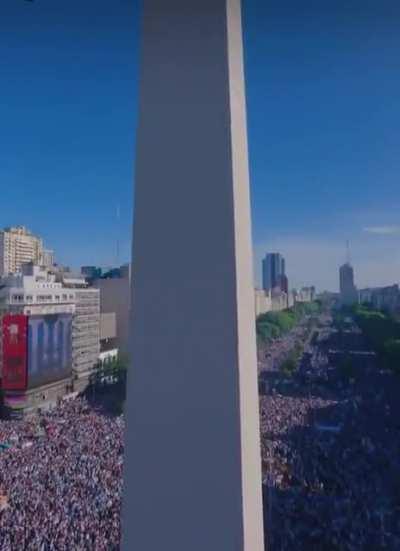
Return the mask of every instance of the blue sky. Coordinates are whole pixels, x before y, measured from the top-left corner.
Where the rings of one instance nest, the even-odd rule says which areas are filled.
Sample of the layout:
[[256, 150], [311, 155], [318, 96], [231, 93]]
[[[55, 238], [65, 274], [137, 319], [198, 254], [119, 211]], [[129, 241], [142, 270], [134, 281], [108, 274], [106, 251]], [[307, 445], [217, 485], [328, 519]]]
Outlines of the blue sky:
[[[344, 259], [346, 238], [350, 240], [357, 282], [360, 286], [398, 282], [400, 271], [399, 169], [400, 75], [398, 68], [400, 49], [400, 9], [395, 1], [341, 0], [333, 2], [244, 0], [245, 50], [255, 266], [258, 280], [261, 256], [268, 250], [280, 250], [285, 255], [290, 285], [316, 284], [318, 288], [337, 289], [337, 266]], [[36, 0], [32, 3], [21, 0], [2, 0], [0, 10], [0, 179], [1, 185], [0, 226], [21, 223], [43, 236], [47, 245], [56, 250], [58, 261], [75, 266], [90, 264], [110, 265], [116, 262], [116, 238], [120, 239], [120, 261], [129, 259], [137, 86], [137, 60], [138, 7], [132, 0]], [[120, 222], [116, 224], [116, 204], [120, 204]]]

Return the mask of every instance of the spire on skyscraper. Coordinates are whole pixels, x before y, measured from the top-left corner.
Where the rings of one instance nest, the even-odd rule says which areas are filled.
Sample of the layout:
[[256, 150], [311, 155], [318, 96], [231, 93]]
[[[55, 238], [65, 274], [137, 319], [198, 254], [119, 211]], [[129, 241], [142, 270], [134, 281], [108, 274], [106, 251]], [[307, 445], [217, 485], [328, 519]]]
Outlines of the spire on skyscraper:
[[347, 240], [346, 243], [346, 264], [351, 264], [350, 253], [349, 240]]

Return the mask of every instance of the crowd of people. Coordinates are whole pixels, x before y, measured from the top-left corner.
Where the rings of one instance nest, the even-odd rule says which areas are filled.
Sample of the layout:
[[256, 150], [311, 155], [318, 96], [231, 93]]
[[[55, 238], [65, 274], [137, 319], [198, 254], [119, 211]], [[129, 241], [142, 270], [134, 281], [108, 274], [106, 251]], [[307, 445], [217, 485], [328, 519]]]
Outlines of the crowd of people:
[[371, 371], [362, 368], [353, 374], [350, 380], [338, 380], [337, 371], [324, 356], [324, 343], [317, 343], [305, 367], [307, 379], [295, 373], [289, 386], [271, 388], [268, 394], [260, 397], [266, 532], [270, 550], [304, 550], [323, 551], [327, 549], [342, 551], [386, 549], [392, 551], [400, 549], [400, 432], [398, 400], [399, 382], [394, 374], [381, 374], [376, 366]]
[[90, 407], [84, 399], [77, 398], [63, 403], [55, 409], [31, 420], [9, 421], [0, 421], [0, 441], [10, 446], [0, 453], [0, 491], [4, 504], [0, 513], [0, 551], [115, 551], [119, 549], [123, 453], [123, 417], [109, 417]]
[[259, 343], [258, 348], [258, 371], [261, 372], [267, 370], [271, 370], [278, 369], [282, 362], [286, 359], [297, 343], [304, 343], [309, 333], [309, 329], [305, 323], [304, 323], [297, 326], [284, 336], [269, 343]]
[[[299, 340], [306, 338], [305, 353], [297, 371], [290, 376], [289, 384], [282, 384], [282, 378], [270, 379], [273, 383], [260, 399], [265, 523], [268, 549], [272, 551], [305, 551], [386, 549], [390, 551], [400, 549], [400, 433], [398, 397], [400, 390], [398, 379], [374, 369], [372, 374], [364, 369], [350, 380], [340, 381], [326, 354], [328, 347], [322, 341], [330, 338], [329, 326], [321, 331], [325, 339], [317, 339], [303, 326], [297, 328], [262, 354], [259, 367], [262, 374], [279, 372], [279, 365]], [[0, 551], [117, 551], [120, 547], [120, 518], [122, 483], [124, 422], [122, 416], [108, 416], [80, 397], [62, 403], [56, 408], [29, 420], [0, 421]]]

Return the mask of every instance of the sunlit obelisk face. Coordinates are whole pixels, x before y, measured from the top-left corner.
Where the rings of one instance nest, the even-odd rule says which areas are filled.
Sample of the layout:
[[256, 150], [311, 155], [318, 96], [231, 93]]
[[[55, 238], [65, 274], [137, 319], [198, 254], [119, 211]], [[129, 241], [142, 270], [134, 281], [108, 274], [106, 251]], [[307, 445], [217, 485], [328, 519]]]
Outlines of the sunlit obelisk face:
[[133, 293], [132, 364], [128, 384], [122, 551], [264, 551], [263, 537], [260, 454], [249, 187], [240, 0], [143, 0], [142, 17], [139, 118], [137, 141], [133, 253]]

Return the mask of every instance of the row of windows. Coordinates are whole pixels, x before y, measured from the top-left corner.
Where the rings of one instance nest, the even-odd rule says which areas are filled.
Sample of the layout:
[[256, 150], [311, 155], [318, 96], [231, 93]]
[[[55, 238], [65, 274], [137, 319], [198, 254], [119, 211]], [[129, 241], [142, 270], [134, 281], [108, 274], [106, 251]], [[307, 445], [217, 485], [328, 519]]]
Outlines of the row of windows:
[[[52, 302], [53, 300], [58, 301], [63, 300], [61, 301], [73, 300], [75, 295], [62, 294], [64, 295], [36, 295], [36, 302]], [[12, 301], [17, 302], [23, 302], [25, 298], [25, 302], [33, 302], [35, 298], [31, 295], [18, 295], [14, 294], [16, 295], [12, 295]]]
[[98, 324], [90, 326], [82, 327], [80, 328], [72, 327], [72, 333], [74, 337], [81, 337], [87, 335], [91, 335], [98, 334], [100, 331], [100, 325], [98, 322]]

